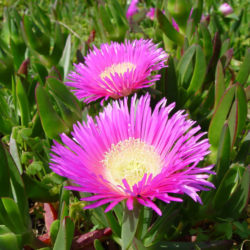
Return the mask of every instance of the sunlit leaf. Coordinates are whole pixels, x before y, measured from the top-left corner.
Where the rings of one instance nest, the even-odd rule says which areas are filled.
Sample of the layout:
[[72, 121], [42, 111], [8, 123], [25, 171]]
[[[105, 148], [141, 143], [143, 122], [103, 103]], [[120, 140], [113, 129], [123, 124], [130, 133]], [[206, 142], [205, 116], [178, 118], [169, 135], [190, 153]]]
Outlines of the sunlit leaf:
[[209, 140], [213, 147], [216, 148], [218, 147], [220, 137], [223, 125], [227, 118], [228, 113], [230, 109], [234, 95], [235, 89], [235, 85], [227, 89], [223, 96], [222, 97], [214, 114], [209, 127], [208, 134]]
[[133, 239], [136, 232], [137, 227], [139, 219], [139, 205], [135, 206], [134, 204], [134, 209], [129, 211], [127, 207], [125, 207], [123, 217], [123, 221], [121, 234], [122, 244], [122, 249], [127, 249], [131, 244]]
[[43, 87], [38, 84], [36, 88], [36, 99], [41, 120], [43, 128], [47, 136], [52, 139], [58, 137], [59, 134], [63, 132], [67, 132], [68, 130], [67, 126], [65, 124], [53, 108], [53, 106], [50, 100], [49, 94], [47, 92]]
[[179, 32], [175, 30], [173, 26], [169, 21], [165, 15], [158, 9], [157, 10], [157, 21], [158, 19], [160, 29], [161, 29], [168, 38], [176, 43], [181, 46], [183, 45], [184, 41], [184, 37]]

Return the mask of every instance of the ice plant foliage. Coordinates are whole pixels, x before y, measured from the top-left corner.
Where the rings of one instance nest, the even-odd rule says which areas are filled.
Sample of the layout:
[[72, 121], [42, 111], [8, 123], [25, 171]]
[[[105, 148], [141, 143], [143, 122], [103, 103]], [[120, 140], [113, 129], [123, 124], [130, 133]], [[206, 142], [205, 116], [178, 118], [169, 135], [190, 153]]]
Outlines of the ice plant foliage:
[[116, 99], [130, 94], [139, 89], [151, 86], [153, 84], [160, 78], [159, 74], [152, 75], [153, 71], [159, 70], [164, 67], [168, 56], [162, 49], [157, 47], [151, 40], [144, 40], [127, 41], [121, 44], [112, 41], [111, 44], [102, 44], [99, 50], [96, 46], [85, 58], [85, 64], [80, 63], [75, 65], [75, 69], [68, 76], [68, 80], [67, 85], [73, 87], [73, 91], [78, 99], [82, 99], [87, 103], [101, 98], [106, 100], [110, 97]]
[[77, 186], [66, 187], [70, 189], [94, 194], [89, 197], [83, 198], [84, 201], [96, 201], [84, 208], [94, 208], [109, 203], [105, 211], [109, 211], [121, 201], [126, 200], [127, 207], [132, 211], [134, 199], [144, 206], [150, 207], [161, 216], [161, 212], [154, 202], [155, 198], [168, 203], [172, 201], [182, 202], [181, 197], [174, 197], [175, 194], [187, 194], [195, 201], [202, 202], [197, 192], [214, 186], [206, 180], [212, 172], [213, 165], [201, 168], [197, 165], [209, 152], [209, 143], [207, 139], [201, 139], [205, 133], [199, 132], [200, 128], [194, 121], [188, 119], [184, 111], [178, 111], [170, 117], [170, 112], [175, 107], [174, 103], [167, 106], [165, 97], [158, 103], [153, 111], [150, 106], [150, 98], [148, 94], [138, 99], [135, 94], [131, 100], [132, 104], [128, 105], [128, 98], [117, 100], [107, 106], [104, 111], [94, 120], [89, 116], [86, 124], [78, 122], [74, 127], [72, 134], [73, 140], [64, 134], [60, 135], [63, 145], [55, 141], [52, 149], [50, 166], [53, 171], [72, 180]]

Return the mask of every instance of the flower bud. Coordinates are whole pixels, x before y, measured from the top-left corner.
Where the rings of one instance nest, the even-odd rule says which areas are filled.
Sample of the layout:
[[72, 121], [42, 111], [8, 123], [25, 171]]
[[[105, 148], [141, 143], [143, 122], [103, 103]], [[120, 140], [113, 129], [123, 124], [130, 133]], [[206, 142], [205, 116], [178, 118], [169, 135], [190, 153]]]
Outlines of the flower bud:
[[225, 3], [224, 3], [219, 7], [219, 11], [225, 16], [229, 15], [229, 14], [233, 13], [233, 9], [232, 8], [229, 4]]

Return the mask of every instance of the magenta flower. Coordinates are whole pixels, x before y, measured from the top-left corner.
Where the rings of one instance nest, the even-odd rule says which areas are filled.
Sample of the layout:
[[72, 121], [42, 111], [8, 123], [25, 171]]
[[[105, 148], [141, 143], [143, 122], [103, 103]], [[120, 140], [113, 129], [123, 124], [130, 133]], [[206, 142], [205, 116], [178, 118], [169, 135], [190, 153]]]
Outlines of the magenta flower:
[[225, 3], [224, 2], [221, 6], [220, 4], [219, 11], [225, 16], [226, 16], [232, 13], [233, 13], [233, 9], [232, 8], [229, 4]]
[[162, 48], [158, 48], [151, 40], [141, 40], [127, 41], [123, 44], [115, 42], [111, 42], [111, 44], [102, 44], [100, 49], [94, 48], [85, 58], [85, 64], [80, 63], [74, 65], [75, 69], [68, 76], [68, 80], [67, 85], [73, 87], [73, 91], [78, 99], [83, 99], [87, 103], [102, 98], [106, 100], [110, 97], [116, 99], [130, 94], [139, 89], [151, 86], [158, 80], [161, 78], [159, 74], [150, 75], [154, 71], [159, 70], [164, 67], [168, 56]]
[[134, 94], [129, 108], [127, 96], [122, 100], [117, 100], [107, 106], [102, 113], [93, 120], [90, 116], [87, 123], [74, 125], [73, 140], [64, 134], [60, 136], [64, 145], [55, 141], [52, 150], [50, 167], [56, 173], [72, 180], [77, 186], [70, 186], [66, 188], [94, 194], [81, 200], [96, 201], [84, 208], [86, 209], [94, 208], [109, 203], [105, 211], [109, 211], [121, 201], [126, 200], [127, 207], [132, 211], [134, 199], [144, 206], [150, 207], [161, 216], [161, 212], [154, 202], [155, 198], [168, 203], [174, 201], [181, 202], [182, 198], [172, 196], [178, 194], [187, 194], [195, 201], [202, 202], [197, 192], [201, 190], [209, 190], [203, 186], [214, 187], [207, 179], [212, 172], [213, 166], [198, 167], [198, 163], [209, 153], [209, 146], [208, 139], [199, 139], [206, 133], [200, 133], [200, 126], [194, 126], [195, 122], [188, 119], [183, 110], [169, 116], [175, 105], [174, 103], [167, 106], [165, 97], [158, 103], [153, 111], [150, 107], [150, 97], [148, 94], [138, 99]]
[[154, 20], [155, 14], [155, 8], [150, 8], [146, 15], [146, 16], [152, 20]]
[[137, 5], [139, 0], [131, 0], [131, 2], [128, 8], [126, 13], [126, 17], [128, 20], [134, 15], [138, 12], [138, 8]]
[[[152, 20], [154, 20], [155, 16], [156, 8], [150, 8], [146, 15], [146, 16]], [[162, 13], [165, 14], [165, 12], [163, 9]]]
[[173, 17], [172, 20], [172, 24], [175, 29], [175, 30], [179, 32], [179, 27], [177, 23], [175, 21]]

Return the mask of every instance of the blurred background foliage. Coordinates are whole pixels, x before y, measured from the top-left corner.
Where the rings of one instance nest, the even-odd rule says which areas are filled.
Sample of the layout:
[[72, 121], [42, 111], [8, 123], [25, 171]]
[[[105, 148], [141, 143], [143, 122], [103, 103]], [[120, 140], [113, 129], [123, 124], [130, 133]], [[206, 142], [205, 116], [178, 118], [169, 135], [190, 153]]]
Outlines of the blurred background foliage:
[[[223, 1], [206, 0], [178, 1], [150, 0], [138, 1], [138, 12], [127, 20], [126, 13], [129, 3], [125, 0], [93, 0], [13, 1], [0, 1], [0, 135], [1, 139], [0, 150], [1, 165], [0, 170], [0, 249], [20, 249], [24, 246], [29, 246], [35, 249], [84, 249], [88, 247], [116, 249], [121, 240], [121, 228], [123, 223], [121, 206], [117, 206], [114, 211], [105, 214], [103, 208], [87, 211], [83, 211], [84, 202], [80, 202], [81, 194], [63, 189], [70, 181], [51, 172], [48, 166], [52, 139], [57, 139], [60, 132], [70, 133], [73, 124], [77, 121], [85, 121], [87, 114], [94, 116], [102, 109], [99, 103], [86, 105], [78, 101], [63, 82], [75, 63], [84, 62], [84, 57], [88, 50], [105, 42], [116, 41], [122, 42], [126, 39], [152, 39], [166, 50], [170, 55], [167, 68], [161, 70], [161, 78], [154, 87], [140, 92], [149, 91], [153, 98], [153, 105], [165, 95], [169, 102], [177, 102], [177, 109], [186, 109], [190, 117], [196, 121], [208, 135], [211, 145], [211, 155], [205, 160], [204, 165], [215, 164], [216, 176], [210, 177], [217, 189], [202, 193], [203, 207], [187, 198], [183, 204], [167, 204], [157, 203], [163, 212], [163, 217], [157, 217], [145, 207], [141, 213], [146, 218], [136, 233], [138, 247], [151, 249], [172, 248], [191, 249], [247, 249], [249, 245], [250, 226], [249, 185], [249, 155], [250, 141], [248, 112], [250, 95], [249, 80], [250, 63], [249, 34], [249, 2], [245, 0], [236, 0], [226, 1], [233, 7], [233, 12], [226, 16], [218, 10]], [[147, 18], [147, 13], [151, 7], [156, 8], [154, 19]], [[173, 17], [179, 26], [179, 31], [172, 26]], [[176, 3], [180, 5], [178, 11], [173, 7]]]

